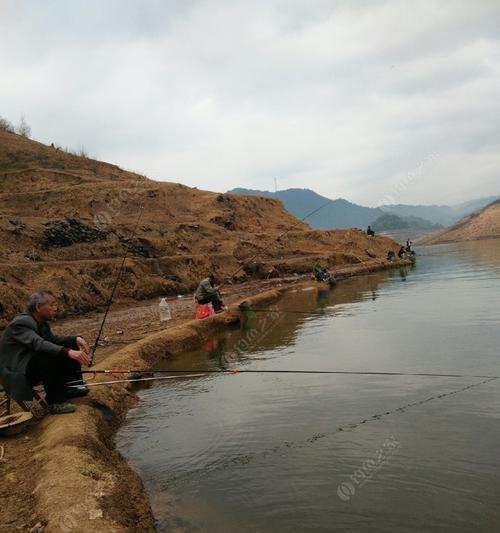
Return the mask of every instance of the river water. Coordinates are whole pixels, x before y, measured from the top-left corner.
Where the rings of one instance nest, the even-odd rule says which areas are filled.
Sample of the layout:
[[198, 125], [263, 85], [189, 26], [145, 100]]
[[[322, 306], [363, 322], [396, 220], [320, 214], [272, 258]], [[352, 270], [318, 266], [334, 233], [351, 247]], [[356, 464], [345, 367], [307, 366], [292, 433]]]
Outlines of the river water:
[[[159, 531], [214, 532], [447, 532], [500, 532], [500, 381], [484, 378], [322, 374], [218, 374], [160, 382], [138, 392], [141, 400], [116, 438], [119, 449], [139, 472], [150, 495]], [[335, 370], [500, 376], [500, 240], [420, 248], [416, 268], [384, 272], [343, 281], [332, 291], [316, 288], [288, 293], [280, 303], [249, 317], [243, 326], [208, 342], [201, 351], [176, 356], [168, 368], [290, 370]]]

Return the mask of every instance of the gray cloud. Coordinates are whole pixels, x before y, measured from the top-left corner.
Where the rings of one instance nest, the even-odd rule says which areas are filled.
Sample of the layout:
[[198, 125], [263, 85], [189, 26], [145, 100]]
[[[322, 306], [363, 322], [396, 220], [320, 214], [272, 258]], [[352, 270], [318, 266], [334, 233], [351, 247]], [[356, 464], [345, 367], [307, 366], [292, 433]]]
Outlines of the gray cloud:
[[14, 121], [24, 112], [37, 139], [75, 147], [85, 146], [91, 154], [159, 179], [174, 180], [214, 191], [239, 186], [272, 189], [275, 176], [280, 187], [310, 187], [330, 197], [341, 196], [370, 206], [389, 195], [399, 203], [455, 203], [478, 196], [499, 193], [500, 134], [496, 124], [500, 115], [500, 37], [497, 30], [500, 17], [500, 4], [496, 1], [326, 1], [159, 1], [16, 1], [4, 0], [0, 7], [0, 114]]

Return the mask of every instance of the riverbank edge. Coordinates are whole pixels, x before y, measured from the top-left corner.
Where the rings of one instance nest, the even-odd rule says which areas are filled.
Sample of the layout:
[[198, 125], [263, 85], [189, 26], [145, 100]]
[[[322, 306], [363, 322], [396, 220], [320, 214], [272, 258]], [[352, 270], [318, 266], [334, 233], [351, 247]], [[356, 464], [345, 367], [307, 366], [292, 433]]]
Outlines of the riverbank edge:
[[[40, 439], [35, 451], [35, 459], [39, 467], [34, 491], [35, 501], [34, 512], [44, 526], [43, 533], [82, 533], [94, 530], [102, 533], [155, 532], [155, 522], [147, 492], [139, 475], [120, 453], [116, 450], [114, 440], [117, 431], [124, 421], [128, 410], [137, 403], [134, 384], [126, 383], [92, 388], [91, 393], [79, 402], [77, 413], [69, 416], [47, 416], [39, 423]], [[151, 368], [163, 359], [182, 352], [195, 349], [216, 333], [238, 323], [242, 319], [237, 305], [244, 300], [255, 306], [263, 306], [277, 301], [290, 287], [289, 283], [243, 299], [232, 306], [227, 312], [200, 320], [189, 320], [170, 329], [153, 334], [123, 348], [108, 357], [95, 368]], [[375, 262], [340, 269], [335, 273], [337, 280], [410, 265], [409, 261]], [[97, 374], [93, 382], [123, 379], [123, 374]], [[309, 285], [312, 281], [300, 277], [292, 286]]]

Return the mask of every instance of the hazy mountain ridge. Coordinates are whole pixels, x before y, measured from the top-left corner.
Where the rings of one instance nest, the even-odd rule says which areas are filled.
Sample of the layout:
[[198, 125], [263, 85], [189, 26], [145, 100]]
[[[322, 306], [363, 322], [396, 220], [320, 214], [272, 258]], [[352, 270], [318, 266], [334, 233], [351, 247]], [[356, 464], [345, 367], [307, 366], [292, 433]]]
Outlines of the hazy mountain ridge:
[[355, 204], [341, 198], [333, 200], [318, 194], [312, 190], [295, 188], [275, 192], [263, 191], [241, 188], [234, 188], [227, 193], [234, 194], [272, 197], [282, 201], [286, 209], [301, 220], [316, 209], [320, 210], [304, 220], [315, 229], [342, 228], [350, 228], [355, 227], [364, 228], [384, 213], [383, 209], [366, 207]]
[[386, 211], [404, 217], [413, 216], [426, 219], [431, 222], [445, 226], [450, 226], [465, 216], [483, 208], [499, 198], [500, 196], [491, 196], [477, 199], [475, 199], [455, 205], [407, 205], [403, 204], [387, 205], [382, 208]]
[[450, 206], [446, 205], [407, 205], [403, 204], [387, 205], [375, 208], [358, 205], [341, 198], [335, 199], [329, 199], [309, 189], [292, 188], [275, 192], [240, 188], [236, 188], [227, 192], [234, 194], [269, 197], [281, 200], [287, 210], [300, 220], [316, 209], [320, 210], [307, 217], [306, 222], [316, 229], [358, 227], [363, 228], [374, 223], [381, 216], [385, 214], [397, 215], [402, 221], [401, 229], [411, 228], [420, 229], [435, 229], [453, 224], [463, 217], [484, 207], [500, 197], [494, 196], [472, 200], [459, 204]]

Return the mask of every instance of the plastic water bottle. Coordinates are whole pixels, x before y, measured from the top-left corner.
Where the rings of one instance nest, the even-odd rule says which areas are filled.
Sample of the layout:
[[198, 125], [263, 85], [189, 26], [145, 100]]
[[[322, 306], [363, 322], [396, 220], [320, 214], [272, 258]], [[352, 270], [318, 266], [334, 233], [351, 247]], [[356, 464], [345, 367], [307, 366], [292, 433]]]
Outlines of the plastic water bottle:
[[160, 300], [159, 307], [160, 321], [166, 321], [172, 319], [170, 307], [165, 297]]

